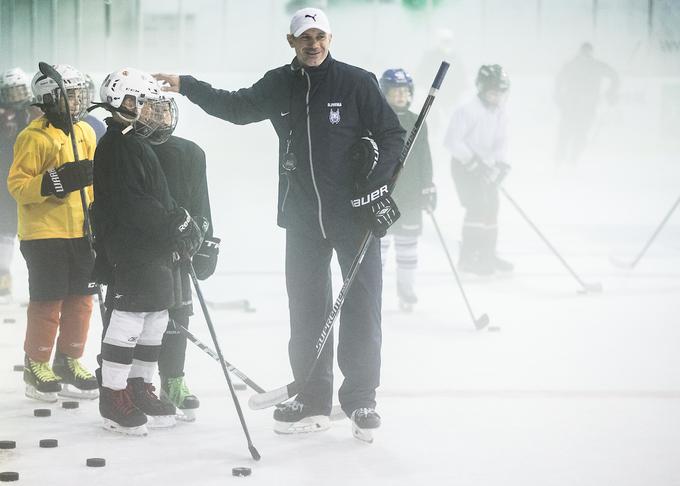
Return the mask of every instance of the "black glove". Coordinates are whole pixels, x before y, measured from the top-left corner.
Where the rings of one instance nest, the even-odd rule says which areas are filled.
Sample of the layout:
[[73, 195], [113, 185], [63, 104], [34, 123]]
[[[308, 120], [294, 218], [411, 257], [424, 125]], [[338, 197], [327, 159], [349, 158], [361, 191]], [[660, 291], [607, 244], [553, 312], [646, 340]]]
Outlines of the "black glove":
[[485, 175], [486, 180], [491, 184], [498, 186], [500, 185], [509, 173], [511, 166], [506, 163], [498, 161], [491, 167], [490, 167]]
[[66, 163], [55, 169], [51, 169], [44, 173], [41, 186], [41, 195], [45, 197], [50, 195], [54, 195], [58, 198], [63, 198], [72, 192], [91, 185], [93, 181], [93, 162], [90, 160], [84, 160], [77, 162], [72, 162]]
[[182, 259], [190, 259], [199, 249], [203, 241], [204, 233], [195, 220], [191, 216], [186, 209], [179, 207], [171, 217], [170, 235], [174, 239], [175, 249]]
[[377, 164], [379, 159], [379, 150], [377, 144], [372, 138], [365, 136], [351, 146], [348, 153], [348, 161], [355, 175], [355, 186], [358, 191], [363, 192], [366, 190], [367, 182], [373, 170]]
[[400, 213], [394, 201], [390, 195], [386, 184], [381, 187], [356, 198], [351, 201], [352, 207], [359, 211], [361, 219], [364, 221], [368, 229], [378, 238], [382, 238], [386, 233], [388, 228], [400, 217]]
[[432, 212], [436, 209], [437, 203], [437, 192], [435, 184], [431, 183], [422, 189], [421, 194], [421, 208], [426, 211]]
[[194, 256], [192, 262], [196, 275], [199, 280], [204, 280], [210, 277], [215, 271], [219, 254], [220, 238], [213, 237], [211, 238], [205, 238], [201, 246]]

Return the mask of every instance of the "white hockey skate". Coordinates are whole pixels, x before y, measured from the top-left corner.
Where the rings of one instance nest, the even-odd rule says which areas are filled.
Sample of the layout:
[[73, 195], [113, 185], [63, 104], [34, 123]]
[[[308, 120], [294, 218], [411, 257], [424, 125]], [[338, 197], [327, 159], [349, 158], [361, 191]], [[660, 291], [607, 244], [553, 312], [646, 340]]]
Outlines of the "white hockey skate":
[[277, 406], [274, 412], [274, 432], [285, 435], [318, 432], [324, 431], [330, 429], [330, 416], [314, 414], [310, 408], [296, 399], [291, 401]]
[[359, 440], [366, 443], [374, 443], [373, 431], [381, 426], [381, 418], [375, 410], [374, 408], [360, 408], [353, 411], [350, 418], [352, 426], [352, 432], [354, 437]]

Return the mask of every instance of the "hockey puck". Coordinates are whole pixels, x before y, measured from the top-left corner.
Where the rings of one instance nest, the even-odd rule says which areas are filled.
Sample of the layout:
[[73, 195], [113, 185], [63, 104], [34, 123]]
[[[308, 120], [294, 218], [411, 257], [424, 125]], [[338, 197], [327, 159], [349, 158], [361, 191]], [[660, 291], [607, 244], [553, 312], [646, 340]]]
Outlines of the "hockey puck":
[[49, 409], [34, 409], [33, 413], [35, 417], [47, 417], [51, 416], [51, 410]]
[[16, 442], [11, 440], [0, 440], [0, 449], [15, 449], [16, 447]]
[[22, 364], [18, 365], [14, 365], [13, 367], [13, 371], [16, 372], [23, 372], [24, 370], [24, 365]]
[[16, 319], [12, 318], [4, 318], [3, 321], [4, 324], [11, 324], [16, 323]]
[[490, 326], [487, 328], [488, 332], [498, 332], [502, 329], [498, 326]]
[[39, 442], [39, 447], [44, 448], [54, 448], [58, 447], [58, 440], [56, 439], [41, 439]]
[[103, 458], [88, 458], [86, 461], [86, 465], [89, 467], [104, 467], [106, 464], [106, 460]]
[[17, 481], [19, 480], [19, 473], [17, 472], [0, 472], [0, 482], [4, 482]]
[[234, 467], [236, 468], [232, 468], [232, 475], [235, 476], [243, 477], [248, 476], [252, 473], [251, 468], [245, 467]]
[[79, 402], [75, 401], [66, 401], [62, 402], [62, 408], [67, 409], [75, 409], [79, 408]]
[[237, 383], [233, 383], [234, 389], [237, 390], [245, 390], [247, 389], [247, 385], [245, 383], [241, 383], [235, 382]]

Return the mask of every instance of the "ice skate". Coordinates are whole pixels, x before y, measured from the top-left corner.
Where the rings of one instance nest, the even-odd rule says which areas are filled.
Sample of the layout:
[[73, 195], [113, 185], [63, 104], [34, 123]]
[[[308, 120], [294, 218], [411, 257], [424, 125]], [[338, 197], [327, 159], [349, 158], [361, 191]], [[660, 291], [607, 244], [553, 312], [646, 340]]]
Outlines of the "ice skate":
[[419, 301], [414, 291], [413, 286], [409, 284], [397, 283], [397, 292], [399, 300], [399, 305], [401, 310], [405, 312], [410, 312], [413, 310], [413, 306]]
[[514, 264], [506, 260], [502, 259], [497, 256], [493, 256], [492, 263], [495, 270], [501, 273], [512, 273], [514, 270]]
[[295, 400], [278, 405], [273, 415], [274, 419], [274, 431], [279, 434], [298, 434], [324, 431], [330, 429], [330, 419], [328, 415], [318, 414], [296, 398]]
[[53, 365], [54, 372], [59, 376], [62, 388], [58, 395], [62, 397], [66, 397], [80, 399], [96, 399], [99, 395], [97, 378], [80, 364], [79, 360], [65, 355], [57, 350], [55, 354]]
[[358, 408], [352, 412], [350, 419], [352, 424], [352, 432], [354, 437], [359, 440], [368, 443], [373, 443], [373, 431], [381, 426], [381, 418], [374, 408]]
[[199, 399], [195, 395], [191, 394], [184, 380], [184, 377], [175, 377], [171, 378], [161, 378], [161, 399], [174, 405], [177, 409], [176, 419], [184, 421], [191, 422], [195, 421], [196, 417], [195, 411], [199, 408], [200, 404]]
[[487, 260], [476, 257], [471, 257], [463, 258], [461, 257], [458, 263], [458, 269], [460, 273], [482, 277], [491, 277], [494, 273], [494, 268], [493, 263]]
[[149, 419], [148, 428], [166, 428], [175, 426], [176, 422], [175, 417], [176, 410], [173, 404], [161, 401], [154, 393], [155, 387], [150, 383], [145, 383], [142, 377], [128, 379], [128, 385], [127, 389], [135, 406], [139, 408]]
[[26, 385], [25, 390], [25, 395], [29, 398], [52, 403], [57, 401], [57, 394], [62, 388], [59, 382], [59, 378], [50, 367], [47, 362], [40, 362], [31, 360], [28, 356], [25, 356], [23, 378]]
[[131, 398], [127, 389], [119, 390], [114, 390], [104, 387], [100, 387], [99, 407], [100, 413], [104, 420], [103, 428], [109, 431], [119, 433], [126, 435], [143, 436], [147, 435], [148, 431], [146, 425], [147, 421], [147, 417], [140, 409], [136, 407]]

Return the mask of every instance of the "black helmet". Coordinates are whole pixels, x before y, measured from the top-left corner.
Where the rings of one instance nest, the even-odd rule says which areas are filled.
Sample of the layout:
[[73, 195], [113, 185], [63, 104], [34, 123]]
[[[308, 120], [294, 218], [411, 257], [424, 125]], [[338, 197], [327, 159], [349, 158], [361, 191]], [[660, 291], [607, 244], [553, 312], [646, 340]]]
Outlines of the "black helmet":
[[510, 86], [510, 83], [508, 75], [500, 65], [495, 64], [493, 65], [482, 65], [479, 70], [476, 80], [476, 85], [479, 92], [483, 93], [490, 90], [495, 90], [503, 92], [508, 90]]

